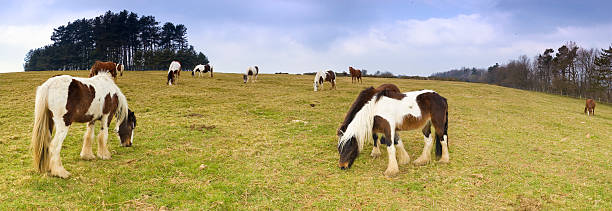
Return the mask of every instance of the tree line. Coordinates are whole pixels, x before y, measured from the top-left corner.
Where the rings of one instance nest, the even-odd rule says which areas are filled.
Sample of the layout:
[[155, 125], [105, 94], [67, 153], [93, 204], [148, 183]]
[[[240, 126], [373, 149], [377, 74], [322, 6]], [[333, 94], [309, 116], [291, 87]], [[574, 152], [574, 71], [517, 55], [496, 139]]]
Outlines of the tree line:
[[569, 42], [556, 49], [549, 48], [531, 59], [524, 54], [504, 64], [496, 64], [485, 69], [477, 68], [466, 68], [456, 69], [431, 75], [429, 78], [446, 79], [494, 84], [507, 87], [551, 93], [583, 98], [592, 98], [601, 101], [612, 102], [612, 45], [606, 49], [584, 48], [577, 46], [575, 42]]
[[201, 52], [196, 52], [193, 46], [188, 44], [187, 35], [187, 28], [182, 24], [175, 24], [167, 22], [161, 26], [154, 16], [139, 16], [135, 13], [124, 10], [117, 13], [108, 11], [103, 15], [90, 19], [83, 18], [55, 28], [51, 37], [53, 44], [30, 50], [25, 57], [24, 71], [53, 70], [78, 70], [89, 69], [96, 60], [117, 62], [123, 64], [127, 70], [158, 70], [167, 68], [171, 61], [176, 60], [180, 61], [183, 68], [192, 69], [198, 64], [209, 64], [208, 58]]

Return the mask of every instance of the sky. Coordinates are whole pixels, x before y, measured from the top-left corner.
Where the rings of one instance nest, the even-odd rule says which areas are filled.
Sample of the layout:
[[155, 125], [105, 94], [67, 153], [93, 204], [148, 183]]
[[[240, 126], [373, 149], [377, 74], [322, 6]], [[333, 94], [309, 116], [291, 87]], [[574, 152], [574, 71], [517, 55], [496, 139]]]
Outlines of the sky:
[[53, 29], [80, 18], [93, 18], [109, 11], [118, 12], [125, 9], [140, 15], [153, 15], [162, 24], [168, 22], [186, 25], [189, 44], [205, 54], [218, 72], [244, 72], [248, 66], [258, 65], [263, 73], [287, 72], [300, 73], [330, 69], [337, 72], [348, 71], [348, 66], [365, 69], [370, 73], [388, 71], [394, 74], [428, 76], [434, 73], [462, 67], [487, 67], [498, 63], [502, 64], [523, 55], [534, 57], [548, 48], [556, 49], [570, 40], [585, 48], [606, 48], [612, 44], [612, 0], [536, 0], [476, 0], [472, 1], [450, 0], [406, 0], [402, 1], [384, 0], [315, 0], [311, 1], [277, 0], [172, 1], [142, 0], [115, 0], [95, 1], [67, 0], [3, 0], [3, 5], [0, 9], [0, 72], [10, 72], [23, 71], [24, 57], [29, 50], [53, 43], [50, 39]]

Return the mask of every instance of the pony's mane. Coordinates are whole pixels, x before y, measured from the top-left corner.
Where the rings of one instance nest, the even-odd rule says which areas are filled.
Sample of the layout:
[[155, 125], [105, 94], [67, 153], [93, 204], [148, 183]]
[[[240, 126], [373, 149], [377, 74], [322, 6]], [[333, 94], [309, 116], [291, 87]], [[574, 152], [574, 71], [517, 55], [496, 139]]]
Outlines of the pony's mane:
[[322, 70], [320, 71], [318, 71], [315, 76], [314, 81], [317, 82], [318, 82], [320, 77], [322, 77], [324, 81], [326, 79], [326, 75], [324, 71]]
[[366, 103], [370, 101], [376, 92], [376, 89], [373, 87], [369, 87], [360, 92], [360, 93], [352, 105], [347, 113], [343, 122], [337, 132], [338, 136], [342, 135], [346, 130], [347, 127], [350, 123], [354, 119], [356, 114], [361, 110]]

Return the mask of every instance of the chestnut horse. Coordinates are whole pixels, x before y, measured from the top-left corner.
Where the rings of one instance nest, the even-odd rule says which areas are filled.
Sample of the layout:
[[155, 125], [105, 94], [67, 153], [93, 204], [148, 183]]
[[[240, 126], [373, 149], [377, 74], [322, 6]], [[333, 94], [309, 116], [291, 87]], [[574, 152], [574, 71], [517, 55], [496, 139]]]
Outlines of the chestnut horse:
[[[101, 130], [98, 136], [98, 143], [97, 156], [102, 159], [110, 159], [111, 155], [107, 147], [108, 129], [113, 116], [117, 117], [115, 129], [123, 147], [128, 147], [132, 145], [136, 118], [133, 112], [129, 110], [126, 98], [115, 84], [110, 73], [102, 72], [92, 78], [81, 78], [64, 75], [52, 77], [37, 88], [34, 113], [34, 124], [31, 142], [34, 164], [38, 171], [44, 173], [49, 172], [53, 176], [66, 178], [71, 174], [63, 168], [60, 156], [60, 152], [64, 140], [72, 123], [76, 122], [83, 123], [88, 123], [80, 156], [83, 160], [89, 160], [95, 158], [92, 151], [92, 142], [94, 138], [94, 123], [99, 119], [101, 123]], [[53, 128], [55, 128], [55, 136], [51, 139]]]
[[[340, 155], [339, 166], [342, 170], [350, 168], [363, 147], [365, 140], [374, 134], [379, 133], [383, 135], [387, 141], [384, 141], [387, 146], [388, 157], [388, 166], [383, 175], [394, 176], [399, 172], [398, 164], [407, 164], [411, 160], [404, 148], [402, 140], [398, 136], [397, 131], [412, 130], [421, 128], [424, 136], [425, 143], [422, 154], [413, 164], [422, 165], [429, 162], [433, 143], [431, 135], [431, 125], [435, 127], [436, 157], [440, 157], [439, 163], [449, 163], [448, 142], [447, 134], [448, 128], [448, 108], [446, 99], [432, 90], [425, 90], [401, 93], [395, 89], [387, 89], [380, 87], [376, 89], [369, 87], [361, 92], [352, 106], [338, 132], [338, 151]], [[399, 150], [396, 159], [396, 145]], [[377, 156], [374, 148], [372, 155]]]
[[594, 111], [596, 104], [594, 100], [592, 99], [587, 99], [586, 101], [585, 110], [584, 108], [584, 113], [588, 115], [589, 117], [589, 115], [593, 115], [594, 117]]
[[361, 71], [357, 69], [353, 69], [355, 68], [349, 66], [349, 71], [351, 75], [352, 79], [352, 83], [356, 80], [358, 82], [362, 82], [362, 78], [361, 80], [362, 75]]
[[117, 72], [123, 73], [123, 65], [112, 62], [108, 62], [96, 61], [95, 62], [91, 67], [89, 77], [92, 77], [96, 75], [100, 72], [109, 72], [116, 81], [117, 77]]

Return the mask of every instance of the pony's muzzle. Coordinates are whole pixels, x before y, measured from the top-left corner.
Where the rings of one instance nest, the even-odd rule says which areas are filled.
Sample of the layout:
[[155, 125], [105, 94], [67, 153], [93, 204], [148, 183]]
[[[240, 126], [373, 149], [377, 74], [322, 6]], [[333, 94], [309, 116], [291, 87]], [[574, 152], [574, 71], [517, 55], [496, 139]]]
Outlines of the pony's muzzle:
[[349, 163], [347, 162], [343, 162], [339, 163], [339, 168], [342, 170], [347, 170], [349, 167]]

